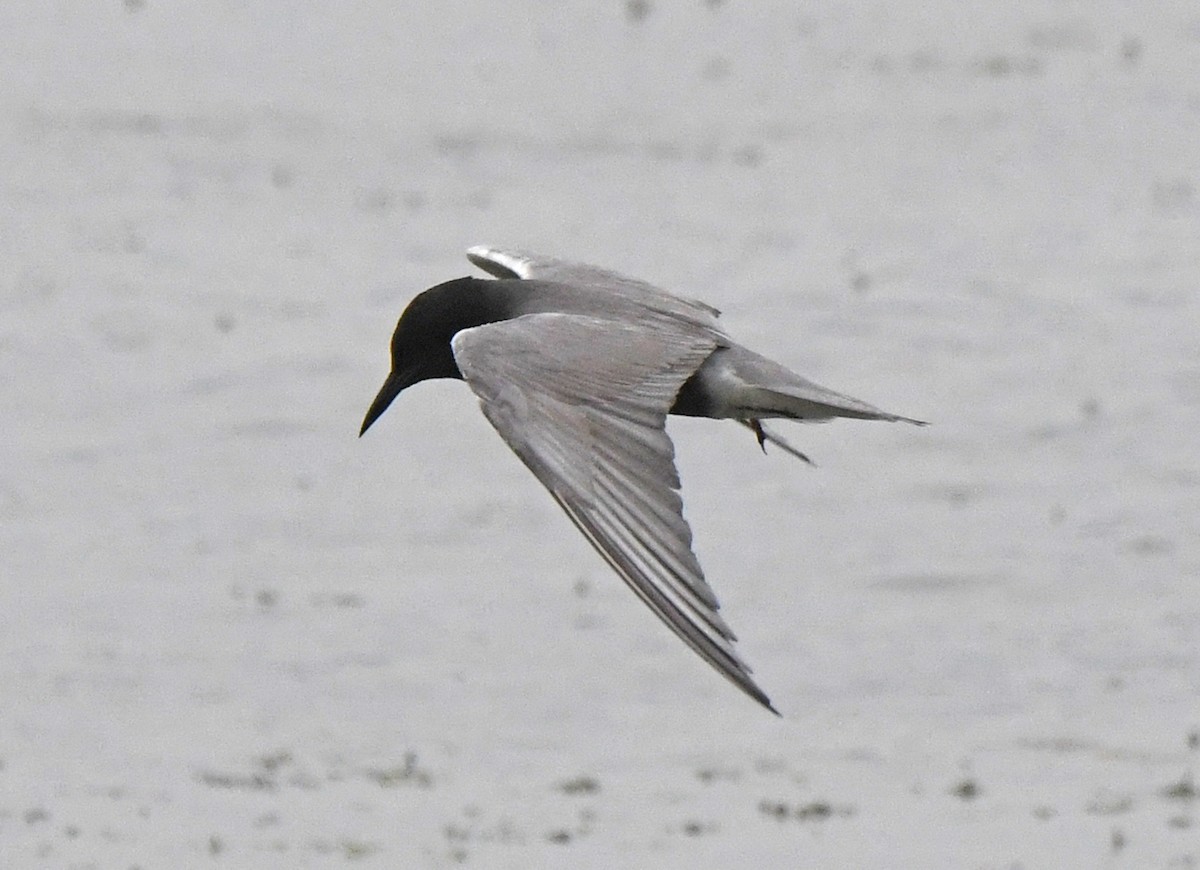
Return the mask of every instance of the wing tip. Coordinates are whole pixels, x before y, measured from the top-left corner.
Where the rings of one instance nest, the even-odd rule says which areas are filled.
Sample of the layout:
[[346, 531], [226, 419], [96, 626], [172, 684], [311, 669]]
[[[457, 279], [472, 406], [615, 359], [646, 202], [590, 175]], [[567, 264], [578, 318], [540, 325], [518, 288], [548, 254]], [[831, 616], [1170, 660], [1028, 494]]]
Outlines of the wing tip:
[[520, 279], [528, 277], [528, 257], [511, 250], [508, 251], [487, 245], [475, 245], [468, 248], [466, 252], [467, 259], [474, 265], [497, 278]]
[[746, 695], [775, 715], [783, 718], [781, 714], [764, 691], [760, 688], [753, 678], [753, 670], [737, 653], [730, 644], [722, 645], [722, 651], [727, 658], [724, 662], [701, 654], [716, 670], [724, 676]]
[[735, 681], [739, 688], [752, 699], [771, 713], [780, 718], [783, 718], [781, 713], [773, 704], [767, 695], [747, 676], [743, 675], [744, 679]]

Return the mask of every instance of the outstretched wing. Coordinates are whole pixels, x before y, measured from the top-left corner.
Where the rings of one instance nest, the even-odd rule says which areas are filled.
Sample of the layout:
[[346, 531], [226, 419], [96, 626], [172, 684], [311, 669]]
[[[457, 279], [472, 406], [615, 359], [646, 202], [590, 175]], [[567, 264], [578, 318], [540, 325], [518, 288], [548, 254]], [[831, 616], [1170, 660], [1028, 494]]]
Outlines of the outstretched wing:
[[481, 400], [483, 412], [502, 437], [543, 484], [585, 536], [629, 586], [689, 646], [752, 698], [774, 710], [732, 647], [735, 636], [720, 615], [718, 603], [691, 548], [691, 531], [683, 515], [673, 446], [664, 428], [667, 414], [681, 385], [716, 347], [715, 341], [701, 331], [657, 323], [652, 327], [579, 315], [549, 313], [528, 315], [461, 331], [453, 338], [453, 353], [464, 378]]
[[681, 316], [718, 330], [716, 319], [720, 314], [719, 310], [700, 301], [671, 294], [645, 281], [595, 266], [520, 251], [500, 249], [481, 245], [468, 248], [467, 257], [472, 263], [495, 277], [511, 279], [533, 279], [628, 293], [675, 316]]

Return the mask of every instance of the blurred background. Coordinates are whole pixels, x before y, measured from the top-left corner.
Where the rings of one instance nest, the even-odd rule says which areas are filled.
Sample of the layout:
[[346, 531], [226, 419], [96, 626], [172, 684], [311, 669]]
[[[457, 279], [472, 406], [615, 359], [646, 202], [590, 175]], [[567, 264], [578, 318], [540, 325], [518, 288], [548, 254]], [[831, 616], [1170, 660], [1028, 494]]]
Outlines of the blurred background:
[[[11, 867], [987, 867], [1193, 867], [1200, 861], [1200, 300], [1200, 8], [1186, 2], [705, 2], [311, 3], [151, 0], [8, 0], [0, 10], [0, 638], [0, 850]], [[738, 694], [665, 630], [605, 567], [489, 427], [462, 383], [427, 383], [405, 394], [361, 442], [357, 426], [385, 373], [394, 319], [420, 289], [472, 271], [462, 251], [482, 242], [593, 262], [718, 305], [733, 336], [824, 385], [933, 424], [925, 429], [853, 422], [783, 429], [819, 466], [760, 451], [738, 425], [671, 421], [696, 548], [760, 682], [784, 715], [777, 720]]]

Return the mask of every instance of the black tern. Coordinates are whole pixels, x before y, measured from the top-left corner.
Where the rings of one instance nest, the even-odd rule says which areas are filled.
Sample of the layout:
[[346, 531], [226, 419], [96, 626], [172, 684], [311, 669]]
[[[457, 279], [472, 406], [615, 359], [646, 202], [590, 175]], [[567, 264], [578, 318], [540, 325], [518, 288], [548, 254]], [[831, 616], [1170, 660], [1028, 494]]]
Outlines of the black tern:
[[891, 413], [817, 385], [731, 340], [719, 325], [717, 308], [669, 293], [643, 281], [597, 267], [514, 251], [478, 246], [468, 250], [468, 259], [495, 279], [465, 277], [432, 287], [415, 297], [400, 316], [391, 341], [391, 371], [365, 415], [361, 436], [404, 389], [429, 378], [463, 379], [478, 396], [484, 415], [616, 573], [688, 646], [750, 697], [779, 715], [733, 648], [736, 637], [720, 614], [718, 602], [691, 547], [692, 533], [683, 513], [673, 445], [665, 430], [667, 414], [735, 420], [753, 430], [762, 449], [768, 442], [805, 461], [809, 459], [761, 422], [766, 417], [818, 422], [836, 417], [924, 423]]

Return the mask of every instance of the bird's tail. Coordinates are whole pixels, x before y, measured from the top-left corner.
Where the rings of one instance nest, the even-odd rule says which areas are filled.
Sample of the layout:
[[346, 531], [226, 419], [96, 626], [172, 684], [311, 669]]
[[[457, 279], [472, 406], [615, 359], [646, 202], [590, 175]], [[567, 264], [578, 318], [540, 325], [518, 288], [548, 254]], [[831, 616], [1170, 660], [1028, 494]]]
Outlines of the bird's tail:
[[733, 346], [709, 358], [711, 382], [720, 384], [726, 415], [734, 417], [754, 432], [761, 448], [765, 451], [768, 442], [809, 464], [814, 464], [810, 458], [761, 422], [765, 418], [781, 418], [807, 422], [824, 422], [837, 417], [902, 422], [925, 426], [924, 421], [886, 412], [865, 402], [820, 386], [801, 377], [783, 366], [742, 347]]
[[[736, 416], [745, 420], [774, 417], [821, 423], [837, 417], [910, 423], [916, 425], [926, 425], [923, 421], [887, 412], [865, 402], [820, 386], [796, 374], [783, 366], [744, 348], [729, 348], [721, 362], [726, 380], [736, 383], [737, 405], [741, 412]], [[777, 436], [769, 435], [765, 438], [788, 450]]]

